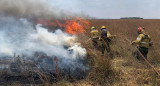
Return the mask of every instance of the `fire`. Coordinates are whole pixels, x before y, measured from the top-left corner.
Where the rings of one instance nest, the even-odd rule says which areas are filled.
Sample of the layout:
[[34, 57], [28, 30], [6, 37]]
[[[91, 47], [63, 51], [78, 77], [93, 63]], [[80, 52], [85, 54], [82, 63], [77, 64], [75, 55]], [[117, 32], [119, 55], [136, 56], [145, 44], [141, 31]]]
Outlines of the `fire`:
[[43, 20], [42, 19], [38, 21], [39, 24], [43, 24], [45, 26], [51, 27], [55, 27], [64, 28], [64, 31], [67, 33], [72, 34], [85, 33], [86, 31], [86, 29], [88, 29], [90, 25], [90, 21], [89, 20], [85, 20], [81, 18], [76, 18], [74, 19], [66, 19], [64, 23], [62, 23], [57, 20], [52, 21], [50, 20], [47, 21]]
[[63, 23], [62, 25], [57, 19], [56, 21], [57, 25], [61, 28], [63, 27]]
[[66, 20], [65, 28], [65, 32], [72, 34], [83, 33], [85, 33], [86, 29], [88, 29], [88, 28], [90, 24], [90, 22], [81, 18], [77, 18], [70, 20]]

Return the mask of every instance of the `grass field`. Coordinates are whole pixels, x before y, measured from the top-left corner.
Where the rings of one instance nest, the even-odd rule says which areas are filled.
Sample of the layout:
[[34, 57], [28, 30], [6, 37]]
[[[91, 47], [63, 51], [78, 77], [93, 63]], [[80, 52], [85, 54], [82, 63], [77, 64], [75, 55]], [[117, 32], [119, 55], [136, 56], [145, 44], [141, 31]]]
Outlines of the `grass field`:
[[156, 19], [153, 20], [149, 19], [136, 19], [118, 20], [120, 19], [110, 20], [101, 19], [97, 20], [91, 20], [91, 26], [95, 26], [97, 28], [96, 29], [100, 30], [100, 27], [104, 25], [106, 26], [108, 31], [110, 31], [112, 35], [117, 35], [117, 37], [112, 39], [111, 46], [112, 51], [114, 58], [115, 59], [108, 59], [108, 57], [107, 56], [103, 57], [100, 56], [100, 51], [97, 51], [93, 50], [93, 47], [90, 40], [89, 44], [88, 42], [84, 42], [84, 40], [87, 40], [89, 32], [88, 30], [86, 36], [81, 37], [83, 46], [85, 46], [88, 51], [89, 56], [87, 57], [92, 60], [91, 67], [91, 71], [89, 75], [89, 81], [87, 82], [91, 81], [95, 83], [89, 83], [92, 85], [103, 85], [124, 86], [159, 86], [160, 84], [160, 78], [153, 70], [153, 69], [144, 62], [139, 61], [132, 56], [132, 52], [134, 52], [136, 46], [131, 45], [130, 41], [132, 41], [136, 39], [138, 35], [137, 32], [137, 28], [141, 26], [141, 27], [145, 27], [145, 31], [150, 35], [152, 39], [154, 44], [150, 49], [148, 55], [148, 59], [151, 64], [158, 70], [160, 69], [160, 58], [159, 60], [160, 52], [160, 38], [159, 40], [160, 34], [160, 20]]
[[[117, 35], [117, 37], [113, 38], [111, 43], [111, 47], [113, 56], [113, 59], [110, 59], [109, 56], [105, 55], [106, 56], [101, 56], [101, 52], [93, 49], [95, 48], [92, 46], [92, 42], [88, 40], [89, 36], [90, 29], [87, 30], [86, 34], [82, 35], [83, 34], [79, 35], [79, 40], [86, 49], [87, 49], [88, 55], [87, 54], [88, 61], [90, 68], [90, 72], [86, 78], [82, 80], [80, 80], [73, 82], [67, 82], [67, 81], [63, 79], [52, 85], [61, 86], [160, 86], [160, 76], [157, 75], [150, 66], [149, 66], [144, 62], [138, 60], [134, 58], [132, 54], [135, 50], [136, 46], [132, 46], [130, 42], [136, 39], [138, 35], [137, 32], [137, 28], [141, 26], [141, 27], [145, 27], [145, 31], [150, 35], [152, 39], [154, 44], [150, 49], [148, 55], [148, 59], [151, 64], [159, 71], [160, 67], [160, 58], [159, 60], [160, 52], [160, 38], [159, 40], [160, 35], [159, 30], [160, 32], [160, 20], [142, 19], [127, 19], [121, 20], [117, 19], [117, 20], [95, 19], [96, 20], [91, 20], [91, 26], [93, 26], [100, 31], [101, 26], [105, 25], [106, 26], [108, 31], [110, 31], [112, 35]], [[99, 41], [99, 46], [101, 45]]]
[[[142, 61], [140, 61], [134, 58], [132, 54], [136, 49], [135, 50], [136, 44], [135, 46], [131, 45], [131, 43], [130, 42], [136, 39], [138, 35], [137, 32], [137, 28], [141, 26], [141, 27], [145, 27], [145, 31], [150, 35], [153, 41], [153, 46], [149, 49], [148, 58], [149, 62], [156, 68], [156, 70], [160, 71], [160, 58], [159, 60], [160, 52], [160, 37], [160, 20], [156, 19], [152, 20], [146, 19], [121, 19], [123, 20], [117, 19], [93, 19], [95, 20], [91, 20], [91, 25], [89, 26], [93, 26], [100, 31], [101, 26], [106, 26], [107, 30], [113, 35], [117, 35], [117, 37], [113, 38], [110, 44], [113, 58], [112, 60], [109, 55], [101, 56], [100, 50], [95, 50], [90, 39], [89, 41], [90, 29], [87, 29], [86, 33], [78, 35], [79, 41], [82, 45], [87, 51], [87, 60], [90, 70], [87, 76], [82, 79], [77, 80], [77, 79], [72, 78], [72, 76], [68, 77], [72, 80], [68, 80], [68, 78], [64, 77], [58, 76], [57, 80], [54, 84], [49, 82], [49, 80], [51, 80], [49, 76], [43, 76], [49, 78], [41, 78], [45, 80], [44, 81], [42, 85], [43, 86], [95, 86], [160, 86], [160, 76], [157, 75], [152, 68]], [[14, 83], [10, 85], [22, 86], [17, 82], [12, 82]], [[101, 46], [101, 42], [99, 40], [98, 45]]]

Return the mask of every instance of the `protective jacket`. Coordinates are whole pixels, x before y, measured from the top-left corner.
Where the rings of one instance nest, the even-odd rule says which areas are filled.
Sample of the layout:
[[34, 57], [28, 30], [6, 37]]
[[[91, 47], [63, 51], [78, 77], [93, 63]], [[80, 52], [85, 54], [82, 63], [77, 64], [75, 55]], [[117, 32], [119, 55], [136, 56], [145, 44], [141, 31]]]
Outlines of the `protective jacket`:
[[89, 33], [91, 33], [90, 37], [93, 38], [99, 38], [99, 35], [98, 30], [93, 30]]
[[148, 48], [153, 45], [153, 43], [150, 36], [145, 34], [146, 33], [141, 33], [137, 38], [134, 42], [133, 40], [133, 44], [136, 43], [134, 44], [139, 44], [139, 47], [143, 47]]

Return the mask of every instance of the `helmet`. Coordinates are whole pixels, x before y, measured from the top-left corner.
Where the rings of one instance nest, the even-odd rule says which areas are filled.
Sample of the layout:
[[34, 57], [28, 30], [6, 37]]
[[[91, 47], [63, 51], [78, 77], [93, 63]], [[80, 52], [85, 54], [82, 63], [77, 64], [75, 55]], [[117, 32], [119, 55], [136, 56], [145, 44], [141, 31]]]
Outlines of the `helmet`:
[[95, 28], [96, 27], [91, 27], [91, 30], [94, 30]]
[[106, 29], [106, 27], [104, 26], [102, 26], [101, 29]]
[[142, 34], [144, 31], [144, 27], [139, 27], [137, 31], [139, 33], [137, 34]]
[[141, 32], [143, 28], [141, 27], [139, 27], [138, 30], [138, 32]]

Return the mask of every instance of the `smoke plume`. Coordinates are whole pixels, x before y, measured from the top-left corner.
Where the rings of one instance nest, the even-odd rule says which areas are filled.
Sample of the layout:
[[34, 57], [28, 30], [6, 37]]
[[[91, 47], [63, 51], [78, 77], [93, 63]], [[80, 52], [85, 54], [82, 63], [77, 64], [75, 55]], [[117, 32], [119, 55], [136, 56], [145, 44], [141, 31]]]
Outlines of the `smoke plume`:
[[56, 10], [53, 8], [52, 8], [44, 2], [40, 0], [1, 0], [0, 3], [0, 10], [1, 14], [10, 15], [10, 16], [23, 17], [31, 18], [38, 17], [54, 17], [52, 18], [56, 17], [56, 12], [55, 14]]
[[[39, 59], [39, 57], [44, 57], [42, 58], [48, 57], [52, 59], [54, 59], [54, 57], [57, 57], [59, 66], [59, 68], [64, 69], [69, 69], [72, 71], [76, 70], [78, 68], [84, 70], [88, 70], [88, 69], [87, 65], [83, 64], [83, 61], [81, 60], [85, 60], [86, 54], [87, 53], [85, 49], [86, 48], [81, 47], [80, 43], [77, 42], [77, 37], [73, 35], [70, 35], [61, 31], [62, 30], [58, 29], [54, 32], [47, 32], [49, 31], [45, 28], [41, 27], [41, 25], [40, 24], [35, 27], [34, 26], [31, 22], [29, 22], [25, 19], [16, 19], [12, 17], [0, 17], [0, 58], [7, 57], [12, 59], [14, 55], [15, 54], [25, 58], [26, 59]], [[54, 70], [54, 67], [51, 67], [52, 70]], [[37, 53], [39, 53], [38, 55], [34, 55]], [[46, 64], [51, 64], [47, 62], [46, 62]]]
[[33, 19], [31, 20], [39, 18], [49, 19], [53, 18], [51, 19], [58, 19], [73, 18], [78, 16], [79, 17], [90, 17], [83, 14], [78, 14], [69, 12], [69, 14], [67, 11], [61, 10], [57, 7], [50, 6], [48, 3], [42, 0], [0, 0], [0, 15], [11, 16], [13, 16], [18, 18], [22, 18]]
[[0, 0], [0, 53], [0, 59], [7, 58], [8, 58], [12, 61], [15, 61], [15, 56], [19, 56], [19, 57], [32, 62], [36, 62], [37, 68], [41, 68], [46, 69], [51, 71], [49, 72], [55, 72], [57, 66], [65, 72], [71, 72], [77, 76], [78, 75], [76, 74], [81, 75], [81, 71], [88, 71], [88, 68], [86, 60], [86, 49], [82, 47], [80, 43], [76, 42], [78, 41], [76, 36], [75, 35], [71, 35], [64, 32], [58, 28], [53, 28], [55, 32], [49, 32], [47, 28], [43, 28], [41, 24], [36, 25], [35, 22], [40, 18], [47, 20], [48, 20], [71, 18], [72, 18], [79, 15], [71, 14], [66, 13], [68, 12], [62, 12], [61, 10], [52, 7], [45, 2], [41, 0]]

